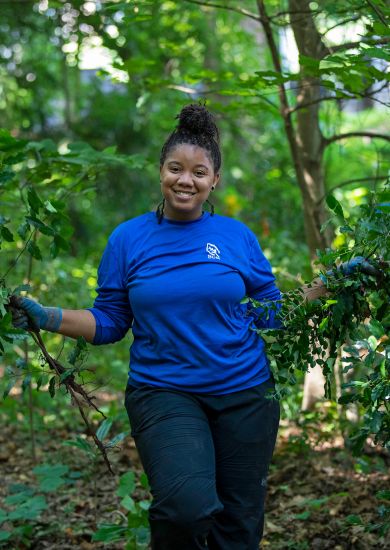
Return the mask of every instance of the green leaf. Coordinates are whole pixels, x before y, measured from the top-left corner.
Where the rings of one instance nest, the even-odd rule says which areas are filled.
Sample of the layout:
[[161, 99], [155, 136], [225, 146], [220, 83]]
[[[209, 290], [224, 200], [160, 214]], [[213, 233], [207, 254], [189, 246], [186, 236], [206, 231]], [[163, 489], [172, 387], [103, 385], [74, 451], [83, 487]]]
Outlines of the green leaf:
[[7, 512], [6, 512], [2, 509], [0, 509], [0, 524], [4, 522], [7, 518], [8, 516]]
[[328, 194], [326, 198], [326, 202], [329, 208], [338, 216], [344, 220], [344, 215], [343, 210], [341, 204], [337, 200], [332, 194]]
[[369, 324], [368, 322], [368, 327], [372, 334], [376, 339], [379, 339], [386, 334], [385, 330], [381, 323], [378, 320], [374, 319], [370, 319]]
[[63, 442], [63, 445], [76, 447], [78, 448], [87, 454], [94, 457], [95, 455], [95, 448], [86, 440], [78, 436], [76, 440], [77, 441], [72, 440], [68, 440]]
[[33, 217], [27, 216], [26, 219], [29, 224], [35, 227], [42, 233], [49, 236], [52, 236], [56, 234], [56, 231], [51, 227], [47, 225], [39, 219], [35, 217]]
[[3, 399], [5, 399], [7, 397], [14, 386], [16, 382], [16, 378], [14, 378], [9, 381], [3, 393]]
[[124, 497], [128, 495], [131, 495], [135, 489], [135, 477], [134, 472], [130, 471], [120, 476], [119, 486], [116, 492], [117, 496]]
[[371, 48], [365, 48], [364, 50], [364, 54], [365, 56], [369, 56], [373, 58], [383, 59], [387, 61], [390, 61], [390, 56], [388, 50], [387, 52], [385, 48], [373, 47], [369, 47]]
[[145, 472], [143, 472], [140, 477], [140, 483], [141, 485], [144, 489], [149, 490], [150, 488], [150, 487], [147, 476]]
[[122, 441], [129, 433], [128, 431], [126, 432], [122, 432], [113, 437], [106, 445], [107, 446], [112, 447], [116, 445]]
[[55, 465], [46, 464], [38, 466], [33, 469], [33, 473], [39, 477], [54, 477], [61, 476], [69, 472], [69, 467], [60, 463]]
[[37, 495], [32, 497], [27, 500], [16, 509], [9, 513], [9, 520], [29, 520], [36, 519], [40, 515], [42, 511], [48, 508], [48, 506], [45, 497], [41, 495]]
[[11, 294], [15, 295], [19, 295], [22, 291], [31, 291], [31, 285], [27, 284], [23, 284], [19, 285], [13, 290]]
[[362, 519], [361, 519], [359, 515], [357, 515], [351, 514], [353, 515], [349, 515], [346, 517], [346, 521], [348, 524], [355, 525], [363, 525]]
[[108, 434], [111, 428], [112, 424], [112, 420], [108, 418], [101, 423], [101, 424], [96, 432], [96, 434], [97, 438], [101, 441], [103, 441]]
[[35, 258], [39, 260], [41, 260], [43, 259], [39, 248], [34, 241], [30, 241], [27, 246], [27, 249], [30, 254]]
[[18, 235], [24, 240], [25, 240], [30, 227], [27, 221], [25, 221], [18, 227], [17, 231]]
[[136, 508], [134, 500], [128, 495], [126, 495], [122, 500], [120, 504], [121, 504], [121, 506], [130, 512], [136, 513]]
[[14, 240], [13, 234], [12, 233], [7, 227], [3, 225], [1, 228], [1, 235], [4, 240], [8, 242], [13, 242]]
[[377, 492], [375, 496], [379, 499], [389, 500], [390, 502], [390, 490], [381, 490]]
[[98, 526], [98, 530], [94, 533], [92, 537], [92, 541], [111, 542], [117, 541], [123, 539], [128, 529], [119, 525], [111, 524], [102, 524]]
[[310, 518], [311, 514], [311, 512], [309, 511], [304, 511], [304, 512], [294, 515], [295, 519], [302, 520], [306, 520]]
[[65, 465], [61, 464], [50, 465], [47, 464], [33, 468], [33, 472], [37, 477], [39, 481], [39, 487], [41, 491], [46, 492], [53, 492], [57, 490], [60, 486], [66, 483], [66, 480], [62, 476], [68, 473], [69, 467]]
[[49, 393], [52, 398], [55, 396], [56, 386], [56, 377], [54, 376], [50, 379], [49, 384]]
[[4, 541], [9, 539], [11, 537], [12, 533], [8, 531], [2, 530], [0, 530], [0, 541]]
[[27, 194], [27, 199], [32, 211], [36, 213], [38, 213], [39, 209], [44, 205], [33, 187], [29, 187]]
[[52, 203], [48, 200], [46, 200], [44, 204], [44, 207], [47, 212], [52, 213], [57, 213], [58, 211]]
[[327, 325], [328, 325], [329, 319], [330, 318], [327, 317], [323, 318], [319, 326], [319, 331], [322, 332], [326, 329]]

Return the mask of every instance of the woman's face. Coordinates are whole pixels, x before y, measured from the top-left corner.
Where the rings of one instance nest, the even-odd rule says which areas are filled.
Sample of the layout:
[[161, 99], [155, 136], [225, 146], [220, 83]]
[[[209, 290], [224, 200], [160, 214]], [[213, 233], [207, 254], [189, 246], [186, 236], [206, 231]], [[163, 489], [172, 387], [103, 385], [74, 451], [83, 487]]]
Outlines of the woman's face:
[[181, 144], [169, 151], [163, 165], [160, 168], [161, 189], [165, 200], [164, 216], [169, 219], [181, 221], [190, 221], [201, 217], [203, 203], [207, 200], [212, 186], [217, 184], [219, 180], [219, 174], [215, 174], [213, 166], [206, 150], [195, 145]]

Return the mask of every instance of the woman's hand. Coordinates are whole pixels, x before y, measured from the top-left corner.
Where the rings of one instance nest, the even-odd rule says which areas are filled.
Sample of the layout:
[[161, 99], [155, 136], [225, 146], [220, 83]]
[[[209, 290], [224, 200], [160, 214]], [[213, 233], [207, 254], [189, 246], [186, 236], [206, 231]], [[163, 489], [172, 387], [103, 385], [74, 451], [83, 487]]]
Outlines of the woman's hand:
[[370, 275], [378, 275], [379, 271], [367, 260], [361, 256], [356, 256], [350, 260], [341, 264], [338, 268], [346, 277], [350, 276], [357, 272], [361, 272]]
[[17, 328], [37, 332], [41, 329], [57, 333], [74, 338], [84, 337], [87, 341], [92, 343], [94, 339], [96, 328], [96, 322], [92, 313], [87, 310], [72, 310], [62, 309], [58, 307], [45, 307], [31, 299], [19, 296], [11, 296], [9, 309], [11, 312], [13, 325]]
[[37, 332], [41, 329], [47, 330], [53, 332], [57, 332], [61, 325], [62, 319], [62, 312], [61, 308], [55, 307], [45, 307], [31, 299], [19, 296], [12, 296], [11, 305], [12, 322], [15, 327], [26, 330], [30, 330]]

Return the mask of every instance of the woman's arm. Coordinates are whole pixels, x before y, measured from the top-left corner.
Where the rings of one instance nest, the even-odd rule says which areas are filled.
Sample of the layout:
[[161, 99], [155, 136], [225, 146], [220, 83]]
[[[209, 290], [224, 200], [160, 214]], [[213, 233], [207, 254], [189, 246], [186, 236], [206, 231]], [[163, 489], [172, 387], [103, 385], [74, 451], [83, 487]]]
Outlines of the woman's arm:
[[89, 342], [93, 342], [96, 330], [96, 321], [94, 316], [89, 310], [65, 310], [58, 307], [45, 307], [31, 299], [19, 296], [12, 296], [10, 302], [10, 310], [12, 314], [12, 321], [15, 327], [36, 332], [42, 329], [74, 338], [83, 337]]
[[62, 309], [62, 320], [60, 326], [56, 332], [69, 337], [77, 339], [79, 337], [84, 337], [86, 341], [91, 343], [93, 342], [96, 330], [96, 323], [94, 315], [89, 310], [70, 310]]

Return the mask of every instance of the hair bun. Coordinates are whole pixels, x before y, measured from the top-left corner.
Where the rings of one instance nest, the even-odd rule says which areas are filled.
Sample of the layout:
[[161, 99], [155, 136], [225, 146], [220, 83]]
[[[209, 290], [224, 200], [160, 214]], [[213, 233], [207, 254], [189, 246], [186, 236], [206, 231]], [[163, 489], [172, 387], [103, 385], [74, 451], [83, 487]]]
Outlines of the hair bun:
[[193, 134], [202, 134], [218, 141], [218, 130], [216, 124], [215, 124], [213, 115], [208, 111], [204, 105], [196, 104], [191, 104], [184, 107], [176, 118], [178, 118], [179, 122], [177, 126], [177, 130], [184, 130]]

